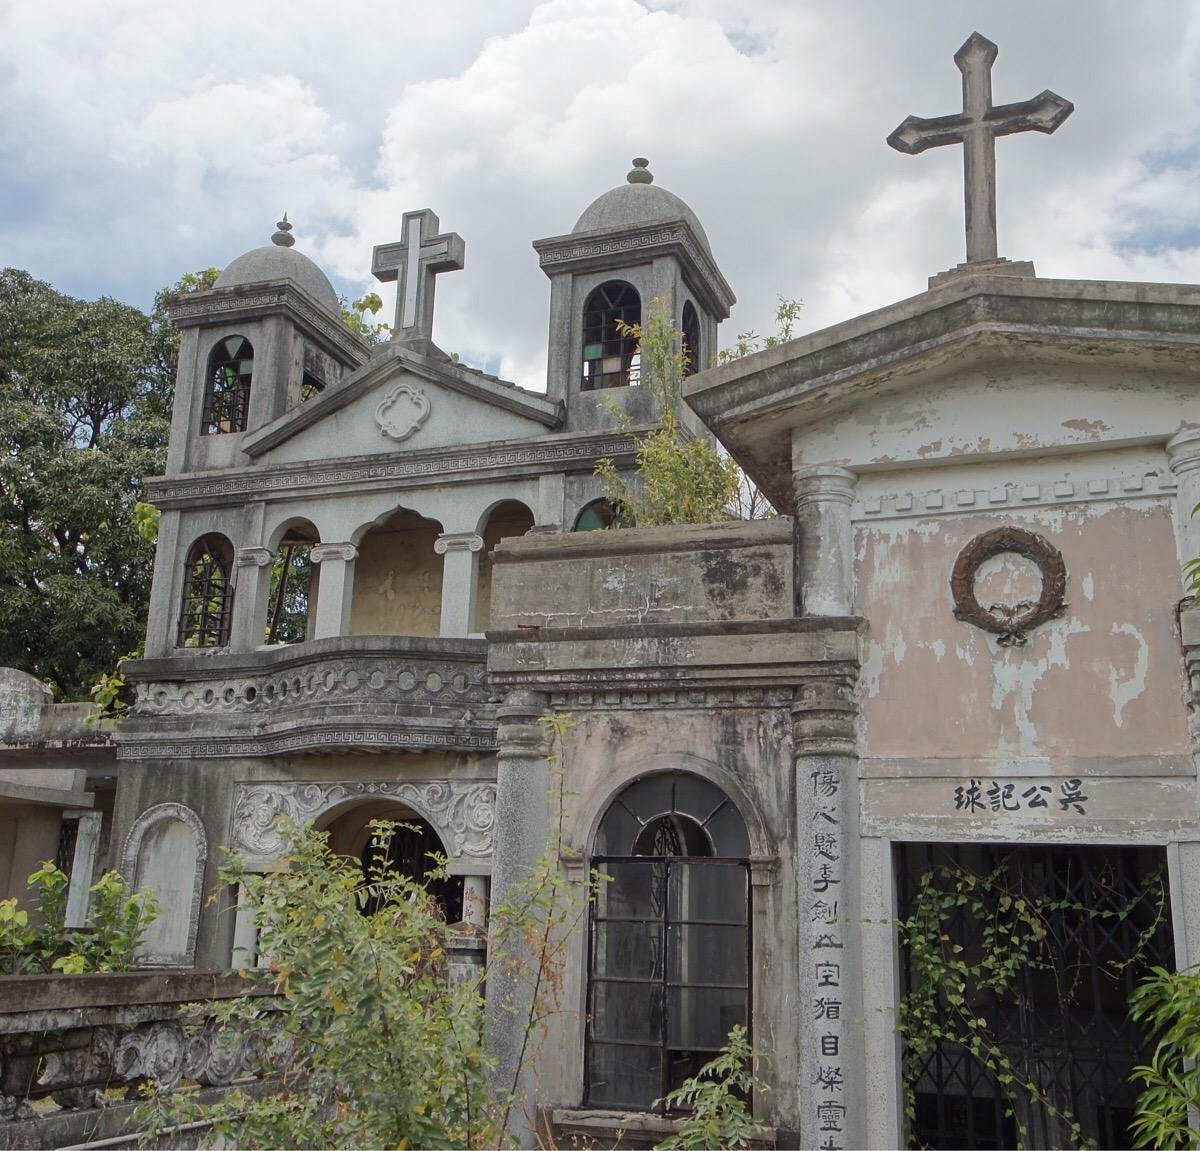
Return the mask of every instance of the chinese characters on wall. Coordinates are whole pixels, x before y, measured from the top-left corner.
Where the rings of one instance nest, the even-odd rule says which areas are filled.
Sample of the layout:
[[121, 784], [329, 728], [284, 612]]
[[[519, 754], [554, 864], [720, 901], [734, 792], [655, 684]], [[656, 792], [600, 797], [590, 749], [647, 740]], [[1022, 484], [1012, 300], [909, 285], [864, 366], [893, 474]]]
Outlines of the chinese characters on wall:
[[1056, 787], [1046, 783], [1031, 783], [1025, 780], [1015, 782], [998, 780], [984, 782], [976, 778], [953, 788], [954, 811], [969, 814], [991, 814], [1041, 809], [1061, 813], [1084, 815], [1089, 796], [1084, 793], [1082, 781], [1076, 777], [1061, 781]]
[[812, 1066], [816, 1068], [810, 1091], [821, 1151], [841, 1151], [845, 1146], [847, 1105], [845, 1099], [843, 995], [843, 919], [839, 911], [843, 879], [842, 812], [841, 780], [837, 771], [821, 768], [810, 773], [811, 825], [806, 831], [809, 859], [807, 892], [802, 892], [802, 901], [807, 907], [807, 953], [813, 965], [813, 996], [810, 1013], [812, 1027], [805, 1029], [814, 1048]]

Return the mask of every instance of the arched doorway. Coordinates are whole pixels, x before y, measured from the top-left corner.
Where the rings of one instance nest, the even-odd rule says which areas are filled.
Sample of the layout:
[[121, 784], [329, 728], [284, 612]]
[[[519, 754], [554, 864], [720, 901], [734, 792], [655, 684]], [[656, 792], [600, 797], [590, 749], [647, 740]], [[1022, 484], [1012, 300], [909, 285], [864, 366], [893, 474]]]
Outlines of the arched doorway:
[[425, 885], [438, 904], [447, 922], [452, 924], [462, 921], [464, 882], [461, 876], [429, 878], [436, 869], [434, 856], [444, 857], [447, 853], [438, 833], [428, 822], [410, 808], [391, 799], [359, 804], [336, 815], [323, 829], [328, 831], [330, 847], [336, 853], [359, 861], [366, 877], [378, 859], [370, 824], [376, 820], [385, 820], [398, 824], [387, 848], [386, 863], [391, 870]]
[[678, 771], [643, 778], [626, 787], [610, 804], [597, 833], [592, 864], [602, 876], [591, 911], [589, 943], [589, 990], [585, 1093], [588, 1105], [647, 1109], [703, 1066], [725, 1045], [730, 1028], [750, 1025], [750, 926], [749, 841], [743, 817], [722, 790], [707, 780]]

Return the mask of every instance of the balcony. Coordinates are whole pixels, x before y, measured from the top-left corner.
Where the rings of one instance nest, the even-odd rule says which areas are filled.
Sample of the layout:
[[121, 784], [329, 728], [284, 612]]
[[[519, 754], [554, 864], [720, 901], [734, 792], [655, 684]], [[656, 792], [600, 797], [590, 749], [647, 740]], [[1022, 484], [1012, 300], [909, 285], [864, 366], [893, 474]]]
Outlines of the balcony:
[[169, 657], [137, 660], [124, 665], [125, 676], [136, 686], [136, 704], [115, 735], [120, 759], [324, 754], [333, 751], [489, 751], [495, 748], [495, 720], [485, 683], [486, 645], [483, 639], [391, 636], [342, 636], [244, 653], [181, 651]]

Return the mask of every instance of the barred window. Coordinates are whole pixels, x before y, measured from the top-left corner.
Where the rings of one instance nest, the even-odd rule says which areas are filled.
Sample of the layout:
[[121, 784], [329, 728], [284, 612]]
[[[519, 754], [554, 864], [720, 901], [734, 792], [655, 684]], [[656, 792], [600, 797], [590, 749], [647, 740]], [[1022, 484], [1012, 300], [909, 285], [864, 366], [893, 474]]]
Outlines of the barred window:
[[704, 779], [677, 771], [639, 779], [616, 797], [600, 823], [592, 864], [603, 879], [590, 906], [589, 993], [585, 1099], [592, 1106], [646, 1109], [694, 1074], [725, 1045], [731, 1027], [750, 1025], [750, 926], [749, 843], [742, 815], [719, 788]]
[[229, 643], [232, 603], [233, 547], [225, 537], [214, 533], [204, 536], [194, 543], [187, 556], [184, 577], [184, 596], [180, 620], [178, 646], [198, 648], [224, 646]]
[[232, 335], [219, 341], [210, 354], [206, 385], [201, 431], [205, 435], [239, 432], [246, 430], [253, 368], [253, 349], [249, 340], [239, 335]]
[[583, 316], [583, 370], [582, 391], [637, 384], [639, 373], [638, 338], [621, 329], [625, 326], [641, 325], [641, 307], [639, 293], [627, 282], [610, 281], [595, 289], [586, 299]]
[[703, 368], [699, 317], [693, 304], [689, 301], [684, 304], [682, 315], [682, 349], [684, 356], [684, 376], [690, 376]]

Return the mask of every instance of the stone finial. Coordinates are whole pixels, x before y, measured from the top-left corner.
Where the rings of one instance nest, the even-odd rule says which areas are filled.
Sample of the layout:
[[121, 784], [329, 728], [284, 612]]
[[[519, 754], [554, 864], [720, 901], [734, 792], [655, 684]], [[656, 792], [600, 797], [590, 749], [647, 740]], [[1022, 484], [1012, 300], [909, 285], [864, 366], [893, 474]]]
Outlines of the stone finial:
[[289, 247], [295, 245], [295, 239], [290, 234], [292, 226], [288, 221], [286, 211], [282, 219], [277, 222], [277, 230], [271, 237], [273, 243], [278, 246]]
[[1073, 111], [1073, 104], [1048, 90], [1030, 100], [999, 106], [992, 105], [991, 68], [999, 49], [976, 31], [962, 46], [953, 58], [962, 75], [962, 112], [934, 118], [907, 117], [886, 140], [890, 146], [912, 156], [932, 147], [954, 144], [964, 145], [964, 187], [967, 259], [970, 264], [997, 260], [994, 138], [1024, 131], [1054, 132]]
[[632, 160], [633, 167], [627, 176], [627, 181], [632, 184], [649, 184], [653, 182], [653, 176], [648, 169], [649, 160], [643, 157], [637, 157]]

